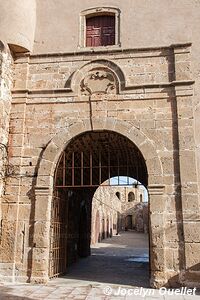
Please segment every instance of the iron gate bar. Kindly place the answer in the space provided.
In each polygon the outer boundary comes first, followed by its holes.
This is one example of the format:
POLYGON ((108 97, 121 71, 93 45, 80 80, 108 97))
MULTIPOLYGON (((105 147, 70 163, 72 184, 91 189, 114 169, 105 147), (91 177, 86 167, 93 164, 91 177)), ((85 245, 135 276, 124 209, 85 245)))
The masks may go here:
POLYGON ((88 156, 86 152, 82 151, 70 152, 68 154, 64 151, 62 155, 55 173, 56 179, 56 183, 55 187, 64 187, 91 186, 95 187, 102 184, 102 179, 108 180, 110 186, 110 181, 112 177, 118 177, 118 185, 120 185, 120 176, 127 176, 127 185, 129 185, 129 171, 131 166, 134 171, 135 169, 137 180, 138 178, 138 164, 133 161, 129 159, 129 155, 125 152, 123 156, 119 150, 112 152, 106 149, 104 157, 101 151, 95 152, 90 151, 88 156), (125 164, 122 163, 125 162, 125 164))
MULTIPOLYGON (((68 167, 64 169, 81 169, 80 165, 79 167, 68 167)), ((120 165, 119 168, 127 168, 127 165, 120 165)), ((107 165, 102 165, 101 167, 103 168, 107 168, 109 166, 107 165)), ((94 166, 91 168, 95 169, 99 168, 99 166, 94 166)), ((110 165, 110 167, 118 167, 115 165, 110 165)), ((91 167, 83 167, 83 169, 88 169, 91 167)))
POLYGON ((83 178, 84 174, 83 176, 84 166, 84 161, 83 152, 81 152, 81 185, 83 185, 83 178))
POLYGON ((118 186, 119 184, 119 150, 117 153, 117 166, 118 164, 117 168, 118 166, 118 186))
POLYGON ((92 171, 93 167, 92 169, 92 154, 90 151, 90 185, 92 186, 93 181, 92 180, 92 173, 93 175, 92 171))
POLYGON ((110 152, 108 152, 108 180, 110 185, 110 167, 111 169, 110 162, 110 152))
POLYGON ((126 184, 127 183, 119 184, 121 183, 117 184, 113 184, 109 185, 110 184, 105 184, 101 183, 99 186, 99 184, 87 185, 81 186, 83 185, 75 185, 71 186, 73 185, 69 186, 71 185, 65 186, 56 186, 56 188, 78 188, 85 187, 83 188, 99 187, 101 184, 101 186, 110 187, 115 186, 119 187, 118 186, 122 187, 125 186, 125 187, 128 186, 134 187, 135 186, 141 186, 139 185, 143 186, 144 185, 140 183, 136 183, 130 184, 132 183, 126 184))
POLYGON ((74 151, 72 154, 72 185, 74 185, 74 151))
POLYGON ((64 151, 63 160, 63 167, 64 165, 63 172, 63 185, 66 185, 65 179, 65 175, 66 161, 66 155, 64 151))
POLYGON ((128 160, 128 156, 126 157, 127 159, 126 163, 127 165, 127 173, 128 183, 129 185, 129 175, 128 177, 129 171, 129 167, 128 160))
POLYGON ((102 168, 101 163, 101 152, 99 152, 99 186, 101 183, 101 166, 102 168))

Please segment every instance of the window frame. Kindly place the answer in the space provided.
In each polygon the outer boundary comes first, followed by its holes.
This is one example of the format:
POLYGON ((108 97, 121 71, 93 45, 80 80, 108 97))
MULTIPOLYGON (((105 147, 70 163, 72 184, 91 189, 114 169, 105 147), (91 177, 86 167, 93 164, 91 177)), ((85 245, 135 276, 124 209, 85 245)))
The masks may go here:
POLYGON ((130 203, 135 201, 136 200, 135 193, 132 191, 131 190, 128 194, 128 202, 130 203))
POLYGON ((78 48, 81 49, 87 50, 92 49, 100 49, 117 48, 121 47, 120 36, 120 11, 118 8, 108 7, 96 7, 98 8, 93 8, 82 11, 80 15, 80 27, 79 44, 78 48), (112 45, 103 46, 87 47, 86 44, 86 19, 90 17, 96 16, 100 16, 103 15, 113 15, 115 18, 115 43, 112 45))

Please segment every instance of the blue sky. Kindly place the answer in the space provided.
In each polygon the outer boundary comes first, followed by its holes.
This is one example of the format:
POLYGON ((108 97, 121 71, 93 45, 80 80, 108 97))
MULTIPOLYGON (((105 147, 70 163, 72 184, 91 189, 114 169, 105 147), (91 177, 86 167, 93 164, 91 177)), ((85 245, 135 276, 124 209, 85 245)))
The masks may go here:
POLYGON ((134 179, 130 177, 120 176, 119 175, 119 179, 117 175, 117 177, 114 177, 110 179, 110 185, 118 185, 118 178, 119 180, 119 185, 126 186, 131 188, 130 184, 134 184, 138 183, 139 184, 139 188, 143 190, 144 190, 144 202, 148 202, 148 193, 146 189, 142 184, 141 186, 141 183, 134 179))

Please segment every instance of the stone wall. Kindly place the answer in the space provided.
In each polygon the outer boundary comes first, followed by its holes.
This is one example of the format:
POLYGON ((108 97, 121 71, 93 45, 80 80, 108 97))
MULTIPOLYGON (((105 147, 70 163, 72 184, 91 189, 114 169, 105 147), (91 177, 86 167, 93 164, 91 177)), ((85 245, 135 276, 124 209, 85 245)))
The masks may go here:
MULTIPOLYGON (((11 101, 12 75, 12 70, 13 60, 10 52, 8 47, 6 47, 0 40, 0 244, 1 252, 3 250, 4 254, 4 258, 6 257, 7 245, 9 242, 9 222, 5 216, 3 210, 2 197, 4 197, 6 180, 9 175, 11 171, 11 166, 9 166, 8 155, 8 150, 9 128, 10 115, 11 101), (7 234, 8 232, 8 237, 4 238, 7 234)), ((6 262, 6 259, 1 259, 0 261, 1 265, 6 262)), ((14 239, 11 242, 13 246, 14 239)), ((6 272, 8 271, 6 266, 6 272)), ((2 269, 2 274, 4 271, 2 269)))
POLYGON ((48 238, 54 171, 59 157, 69 141, 82 132, 94 130, 110 130, 126 136, 138 147, 145 159, 148 172, 148 189, 150 197, 150 214, 151 218, 150 239, 152 285, 157 286, 165 284, 175 285, 179 283, 196 286, 199 277, 198 258, 195 254, 199 248, 199 207, 194 134, 193 103, 193 77, 190 69, 191 53, 191 44, 185 44, 160 48, 117 50, 109 50, 92 53, 72 53, 45 55, 31 55, 17 56, 15 62, 13 98, 10 125, 10 142, 9 146, 10 162, 17 171, 16 176, 8 179, 3 206, 3 219, 10 220, 9 232, 4 231, 4 240, 15 237, 15 249, 10 242, 1 249, 1 261, 10 263, 14 267, 17 280, 26 281, 31 279, 38 282, 48 280, 48 238), (41 240, 41 231, 46 232, 45 240, 41 240), (188 170, 188 161, 191 162, 188 170), (17 221, 17 233, 15 226, 17 221))
POLYGON ((136 204, 127 211, 125 213, 123 217, 125 220, 125 225, 127 228, 126 230, 132 229, 136 231, 141 232, 147 233, 149 228, 149 218, 148 203, 144 203, 138 203, 136 204), (129 220, 126 219, 128 215, 129 216, 131 217, 131 229, 129 223, 127 224, 129 220), (129 226, 127 226, 128 224, 129 226))
POLYGON ((12 57, 8 48, 6 48, 0 40, 0 199, 4 192, 5 176, 6 170, 6 166, 8 163, 7 158, 8 160, 8 146, 9 126, 10 114, 11 102, 11 98, 12 76, 12 57))
POLYGON ((102 239, 110 237, 120 231, 121 202, 116 195, 117 189, 113 187, 106 187, 100 186, 95 193, 93 197, 92 204, 92 218, 91 243, 94 244, 99 241, 99 243, 102 239), (97 229, 98 226, 98 231, 97 229))

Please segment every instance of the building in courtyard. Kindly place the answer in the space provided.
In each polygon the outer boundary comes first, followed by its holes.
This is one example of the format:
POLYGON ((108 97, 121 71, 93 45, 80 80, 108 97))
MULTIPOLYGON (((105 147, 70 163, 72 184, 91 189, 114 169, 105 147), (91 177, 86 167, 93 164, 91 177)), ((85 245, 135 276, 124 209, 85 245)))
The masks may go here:
POLYGON ((94 194, 92 202, 92 213, 91 236, 91 243, 94 244, 99 242, 106 238, 112 237, 122 231, 134 230, 140 232, 148 232, 148 202, 145 202, 145 196, 144 189, 140 188, 140 186, 134 187, 119 186, 117 187, 113 186, 109 187, 107 186, 101 185, 94 194))
POLYGON ((125 0, 84 0, 80 1, 62 0, 30 0, 6 1, 0 0, 0 277, 0 281, 44 283, 53 277, 65 272, 71 263, 90 254, 92 200, 96 190, 105 181, 115 176, 130 176, 143 184, 148 189, 149 203, 150 281, 152 287, 169 286, 185 286, 196 287, 200 285, 200 207, 199 203, 200 177, 200 133, 200 36, 199 31, 200 1, 192 0, 125 0))

